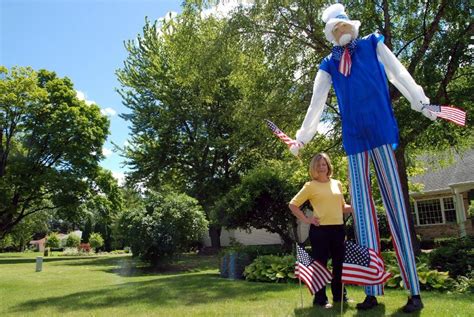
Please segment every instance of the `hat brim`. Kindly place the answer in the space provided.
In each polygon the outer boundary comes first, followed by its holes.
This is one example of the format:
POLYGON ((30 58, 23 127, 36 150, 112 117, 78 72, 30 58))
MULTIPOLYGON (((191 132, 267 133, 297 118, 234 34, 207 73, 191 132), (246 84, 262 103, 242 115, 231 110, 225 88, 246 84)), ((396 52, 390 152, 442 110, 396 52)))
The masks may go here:
POLYGON ((332 18, 326 23, 324 31, 327 40, 333 44, 337 44, 333 35, 332 32, 333 29, 336 24, 342 22, 347 23, 353 26, 356 34, 358 34, 359 26, 360 28, 361 22, 358 20, 351 20, 336 18, 332 18))

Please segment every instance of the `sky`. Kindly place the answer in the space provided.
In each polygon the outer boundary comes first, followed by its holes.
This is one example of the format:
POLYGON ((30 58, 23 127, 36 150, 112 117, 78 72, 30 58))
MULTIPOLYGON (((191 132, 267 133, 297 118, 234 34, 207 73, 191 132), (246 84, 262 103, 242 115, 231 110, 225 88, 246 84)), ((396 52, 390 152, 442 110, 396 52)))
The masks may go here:
POLYGON ((56 72, 59 77, 67 77, 71 79, 80 98, 98 104, 111 123, 109 136, 102 151, 106 157, 100 164, 111 171, 120 182, 127 168, 122 165, 123 158, 117 153, 113 152, 113 143, 123 147, 129 133, 127 124, 118 114, 128 112, 115 88, 120 87, 115 74, 116 70, 122 67, 127 55, 123 42, 129 40, 133 40, 142 31, 146 16, 152 21, 163 17, 170 12, 180 12, 182 0, 0 0, 0 64, 9 68, 13 66, 29 66, 36 70, 45 69, 56 72))

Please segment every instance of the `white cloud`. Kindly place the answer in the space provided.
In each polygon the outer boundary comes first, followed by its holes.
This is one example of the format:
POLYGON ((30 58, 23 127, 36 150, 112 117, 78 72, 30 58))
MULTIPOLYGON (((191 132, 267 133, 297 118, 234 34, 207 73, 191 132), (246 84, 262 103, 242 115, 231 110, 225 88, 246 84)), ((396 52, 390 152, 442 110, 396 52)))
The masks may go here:
POLYGON ((112 171, 112 175, 116 180, 117 178, 118 184, 119 186, 123 186, 125 182, 125 174, 122 172, 112 171))
POLYGON ((117 112, 112 108, 108 107, 104 109, 101 109, 101 112, 103 115, 112 117, 112 116, 116 115, 117 112))
POLYGON ((87 97, 85 93, 81 91, 76 90, 76 95, 79 100, 83 100, 88 105, 95 104, 96 102, 92 100, 87 100, 87 97))
POLYGON ((207 17, 212 15, 216 17, 221 18, 228 17, 232 11, 241 5, 245 7, 249 7, 249 6, 253 5, 254 1, 252 0, 221 0, 217 5, 212 7, 209 9, 205 10, 201 13, 203 17, 207 17))
POLYGON ((111 150, 107 148, 103 147, 102 150, 102 154, 106 157, 108 157, 112 155, 113 154, 112 150, 111 150))

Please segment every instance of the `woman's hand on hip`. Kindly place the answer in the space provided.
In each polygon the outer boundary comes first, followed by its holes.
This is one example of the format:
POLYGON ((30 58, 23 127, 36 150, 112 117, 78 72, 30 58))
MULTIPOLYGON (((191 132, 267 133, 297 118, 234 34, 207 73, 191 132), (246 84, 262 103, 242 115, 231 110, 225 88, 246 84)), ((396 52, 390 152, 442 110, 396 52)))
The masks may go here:
POLYGON ((320 222, 319 218, 312 216, 306 218, 307 220, 307 224, 314 224, 312 225, 319 226, 320 224, 320 222))

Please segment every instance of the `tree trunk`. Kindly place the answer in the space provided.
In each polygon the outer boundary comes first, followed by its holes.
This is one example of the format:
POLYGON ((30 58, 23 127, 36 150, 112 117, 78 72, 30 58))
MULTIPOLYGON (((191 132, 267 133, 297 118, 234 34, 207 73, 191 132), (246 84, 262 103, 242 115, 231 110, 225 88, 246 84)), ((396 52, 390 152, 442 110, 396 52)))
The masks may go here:
POLYGON ((221 248, 220 238, 222 227, 217 225, 210 225, 209 230, 209 234, 211 241, 211 247, 217 250, 221 248))
POLYGON ((409 197, 408 178, 406 169, 405 152, 405 147, 400 145, 397 149, 395 153, 399 174, 403 194, 403 198, 405 202, 408 224, 409 229, 413 248, 415 255, 419 255, 421 252, 420 246, 417 239, 415 230, 414 221, 411 210, 411 206, 409 197))

